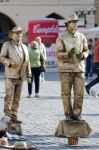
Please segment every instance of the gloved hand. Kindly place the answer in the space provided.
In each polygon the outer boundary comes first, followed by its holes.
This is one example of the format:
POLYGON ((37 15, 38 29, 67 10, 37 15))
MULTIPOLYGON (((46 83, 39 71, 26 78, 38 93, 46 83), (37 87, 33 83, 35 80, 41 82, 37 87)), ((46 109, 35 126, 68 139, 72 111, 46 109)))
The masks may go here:
POLYGON ((9 67, 17 68, 18 64, 17 62, 13 61, 11 61, 9 65, 9 67))
POLYGON ((74 57, 72 56, 76 54, 75 48, 73 48, 68 52, 68 56, 71 58, 74 57))
POLYGON ((31 83, 31 77, 29 77, 28 76, 27 81, 28 84, 31 83))
POLYGON ((79 53, 81 54, 76 54, 76 58, 80 60, 83 60, 84 58, 84 57, 83 53, 79 53))

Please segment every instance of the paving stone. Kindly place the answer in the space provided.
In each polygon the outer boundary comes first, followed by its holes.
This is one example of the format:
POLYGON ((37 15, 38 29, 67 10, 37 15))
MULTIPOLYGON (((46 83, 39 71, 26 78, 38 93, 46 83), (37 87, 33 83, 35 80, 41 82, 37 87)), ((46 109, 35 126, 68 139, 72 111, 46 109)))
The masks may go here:
MULTIPOLYGON (((31 98, 27 98, 28 93, 27 90, 27 83, 25 79, 24 81, 20 104, 18 115, 19 117, 23 122, 22 126, 23 134, 37 149, 42 150, 93 150, 99 150, 99 101, 90 96, 85 92, 85 93, 82 116, 90 125, 93 131, 92 131, 91 135, 87 138, 82 138, 80 139, 78 144, 76 147, 72 146, 72 147, 68 146, 67 139, 65 138, 58 138, 54 136, 55 130, 59 122, 59 120, 63 120, 65 118, 63 113, 63 109, 60 91, 61 91, 60 86, 60 81, 58 73, 53 72, 55 73, 47 73, 45 77, 46 81, 42 82, 41 81, 40 90, 40 98, 35 98, 34 95, 34 91, 31 98)), ((0 118, 3 114, 3 105, 5 93, 4 92, 5 90, 4 79, 2 75, 0 75, 0 118)), ((0 149, 0 150, 4 150, 2 149, 0 149)))

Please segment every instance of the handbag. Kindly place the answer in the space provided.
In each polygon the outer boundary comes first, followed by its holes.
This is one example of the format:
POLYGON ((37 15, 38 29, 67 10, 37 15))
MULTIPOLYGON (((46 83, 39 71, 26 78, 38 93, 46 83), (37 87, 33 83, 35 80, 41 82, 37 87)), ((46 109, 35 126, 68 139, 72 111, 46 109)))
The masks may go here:
POLYGON ((45 65, 44 58, 42 53, 40 53, 40 64, 41 62, 40 71, 43 72, 47 72, 46 66, 45 65))
POLYGON ((41 72, 47 72, 46 66, 45 65, 43 61, 41 61, 41 65, 40 68, 41 72))

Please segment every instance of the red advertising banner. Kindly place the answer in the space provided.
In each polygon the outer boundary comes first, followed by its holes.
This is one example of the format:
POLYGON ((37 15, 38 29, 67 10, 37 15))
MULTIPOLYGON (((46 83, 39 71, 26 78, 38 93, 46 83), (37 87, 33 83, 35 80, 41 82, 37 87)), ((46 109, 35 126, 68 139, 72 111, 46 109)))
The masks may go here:
POLYGON ((43 44, 45 42, 47 41, 45 40, 49 40, 47 39, 51 40, 51 42, 55 43, 56 41, 56 39, 58 35, 58 21, 56 20, 35 20, 37 21, 33 20, 35 21, 29 21, 28 28, 28 41, 31 42, 33 40, 35 40, 35 37, 40 36, 42 39, 43 44))
POLYGON ((37 20, 29 21, 28 28, 28 41, 29 43, 34 40, 35 40, 36 37, 39 36, 41 37, 43 45, 44 44, 46 48, 47 57, 46 66, 49 67, 56 67, 56 62, 55 51, 55 47, 56 39, 58 36, 58 21, 56 20, 52 20, 48 19, 50 20, 37 20))

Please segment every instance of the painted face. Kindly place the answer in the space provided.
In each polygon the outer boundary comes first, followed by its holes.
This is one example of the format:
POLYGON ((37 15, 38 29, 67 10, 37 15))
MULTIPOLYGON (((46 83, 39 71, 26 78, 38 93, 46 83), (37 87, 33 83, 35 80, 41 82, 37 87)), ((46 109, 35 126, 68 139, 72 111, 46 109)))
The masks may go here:
POLYGON ((72 32, 76 31, 78 26, 78 21, 77 20, 73 20, 69 22, 68 25, 68 29, 72 32))
POLYGON ((12 39, 16 42, 20 42, 22 39, 22 31, 17 31, 19 32, 13 32, 12 39))

